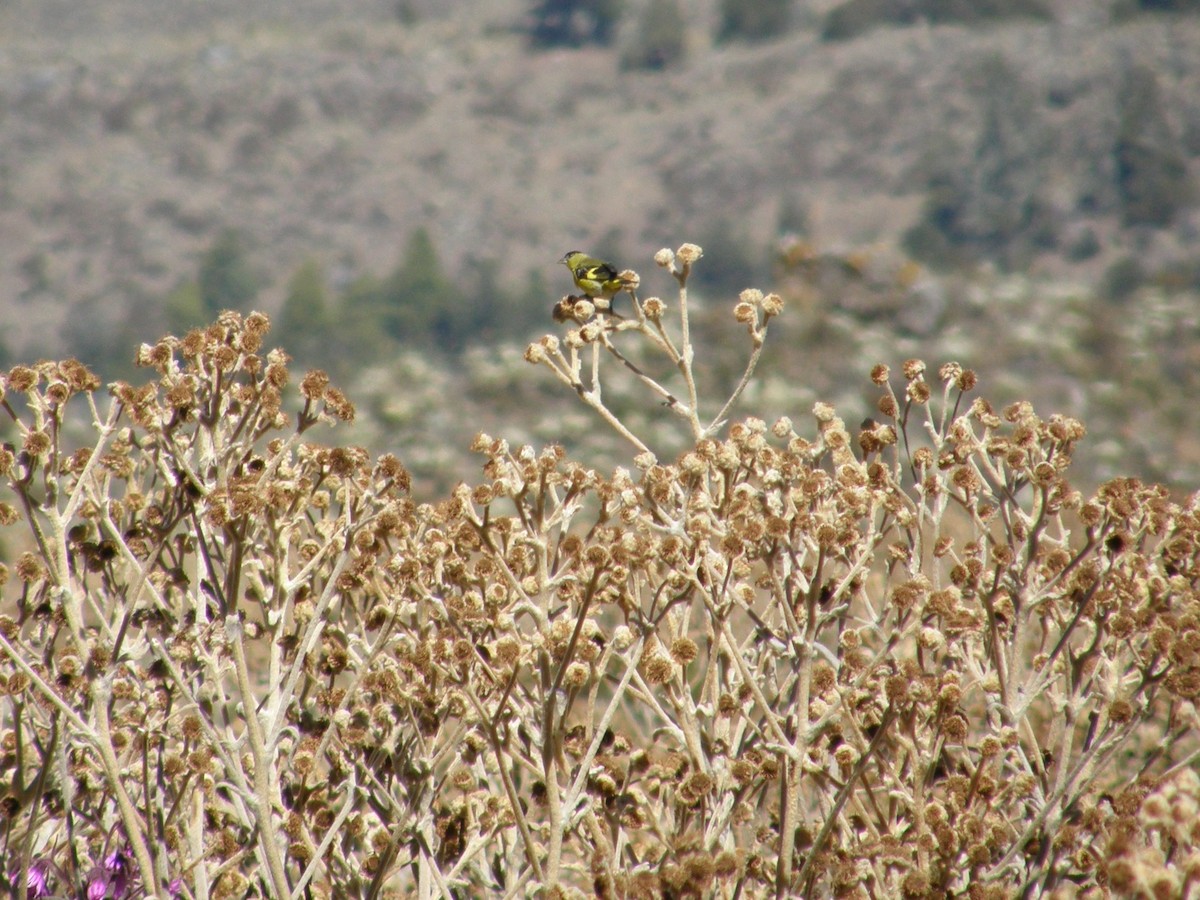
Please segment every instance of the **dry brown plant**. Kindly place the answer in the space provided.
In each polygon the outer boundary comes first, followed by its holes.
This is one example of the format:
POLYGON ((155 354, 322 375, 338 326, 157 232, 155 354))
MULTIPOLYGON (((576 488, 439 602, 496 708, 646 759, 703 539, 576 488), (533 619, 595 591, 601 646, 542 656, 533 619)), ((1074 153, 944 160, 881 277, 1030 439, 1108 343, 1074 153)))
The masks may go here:
POLYGON ((1200 882, 1197 698, 1200 694, 1200 500, 1123 478, 1085 497, 1067 481, 1081 423, 1018 403, 999 413, 972 393, 977 376, 960 366, 904 362, 900 379, 878 364, 879 415, 852 435, 832 407, 817 403, 810 423, 727 420, 752 377, 770 320, 784 311, 777 295, 744 291, 732 314, 749 335, 746 372, 730 397, 708 398, 695 376, 686 281, 701 249, 687 245, 655 258, 678 282, 677 310, 629 291, 635 312, 624 319, 575 301, 566 338, 544 337, 527 351, 636 448, 629 466, 602 475, 557 448, 514 447, 482 433, 483 478, 435 502, 415 502, 399 459, 312 442, 313 426, 353 418, 352 403, 317 371, 293 385, 282 351, 263 352, 266 316, 226 314, 208 328, 140 348, 151 382, 108 386, 75 361, 18 366, 3 376, 3 408, 17 437, 0 451, 7 558, 0 635, 0 758, 4 887, 15 897, 81 896, 95 884, 119 897, 1032 897, 1187 896, 1200 882), (633 434, 600 390, 613 367, 628 371, 687 430, 692 447, 668 463, 654 456, 655 434, 633 434), (623 348, 635 342, 667 361, 669 377, 655 378, 623 348))

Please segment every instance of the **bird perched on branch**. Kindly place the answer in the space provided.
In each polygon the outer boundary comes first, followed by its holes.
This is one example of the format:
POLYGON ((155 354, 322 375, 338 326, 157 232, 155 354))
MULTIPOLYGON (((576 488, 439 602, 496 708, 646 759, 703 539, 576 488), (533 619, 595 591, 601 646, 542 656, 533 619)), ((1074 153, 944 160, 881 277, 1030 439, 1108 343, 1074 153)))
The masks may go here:
POLYGON ((611 264, 591 257, 578 250, 566 252, 559 262, 567 266, 571 273, 576 286, 590 299, 602 298, 609 299, 628 287, 628 283, 611 264))

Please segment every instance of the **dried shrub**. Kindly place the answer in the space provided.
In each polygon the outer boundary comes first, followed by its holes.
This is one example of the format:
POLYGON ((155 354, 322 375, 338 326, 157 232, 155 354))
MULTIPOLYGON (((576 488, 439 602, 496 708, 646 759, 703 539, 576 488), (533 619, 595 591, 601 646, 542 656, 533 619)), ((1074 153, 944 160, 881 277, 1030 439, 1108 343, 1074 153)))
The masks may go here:
POLYGON ((618 319, 575 297, 558 305, 571 327, 526 351, 636 449, 631 465, 603 475, 557 448, 518 447, 480 433, 483 478, 435 502, 416 502, 401 461, 311 440, 313 426, 352 419, 354 406, 318 371, 294 384, 281 351, 265 352, 266 317, 225 313, 211 326, 139 350, 155 380, 109 387, 74 361, 10 369, 1 403, 21 437, 0 451, 8 547, 0 637, 5 887, 32 897, 100 884, 114 896, 506 896, 590 891, 601 897, 965 896, 1184 892, 1196 881, 1196 705, 1200 681, 1200 502, 1127 478, 1084 497, 1067 479, 1082 423, 1019 403, 999 412, 973 394, 977 376, 956 364, 875 366, 879 416, 852 433, 831 406, 817 403, 808 422, 725 421, 751 381, 779 296, 744 290, 731 312, 748 337, 746 371, 729 397, 713 403, 695 379, 686 286, 701 249, 687 245, 655 256, 679 287, 673 302, 636 296, 640 279, 627 272, 632 313, 618 319), (621 371, 685 430, 690 448, 669 462, 655 456, 656 434, 633 434, 611 404, 621 371), (64 436, 87 425, 91 439, 71 448, 64 436))

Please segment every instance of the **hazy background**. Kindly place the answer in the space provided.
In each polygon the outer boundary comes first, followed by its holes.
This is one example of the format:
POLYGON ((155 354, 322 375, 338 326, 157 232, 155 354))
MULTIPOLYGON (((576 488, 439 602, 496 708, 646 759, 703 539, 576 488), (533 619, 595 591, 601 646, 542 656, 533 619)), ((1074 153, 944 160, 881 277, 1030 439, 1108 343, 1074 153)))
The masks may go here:
MULTIPOLYGON (((650 259, 657 248, 692 240, 706 248, 695 291, 702 334, 719 333, 742 286, 779 290, 789 302, 764 373, 742 411, 803 418, 816 398, 831 401, 853 423, 871 413, 876 391, 865 376, 875 362, 956 360, 979 371, 982 393, 998 404, 1025 398, 1088 423, 1081 482, 1134 473, 1189 489, 1200 481, 1200 203, 1200 3, 1183 0, 813 0, 499 0, 184 2, 1 0, 0 22, 0 362, 75 354, 108 378, 147 378, 130 365, 136 344, 210 320, 219 308, 266 309, 296 364, 328 367, 361 408, 354 440, 400 452, 428 486, 471 473, 468 437, 481 426, 516 441, 558 442, 605 465, 625 451, 545 375, 520 361, 523 345, 555 327, 548 310, 571 285, 557 258, 582 247, 643 273, 643 296, 671 290, 650 259)), ((703 362, 712 384, 728 384, 738 373, 744 349, 726 339, 703 362)), ((624 413, 651 431, 666 414, 631 398, 624 413)), ((663 453, 679 445, 663 430, 663 453)))

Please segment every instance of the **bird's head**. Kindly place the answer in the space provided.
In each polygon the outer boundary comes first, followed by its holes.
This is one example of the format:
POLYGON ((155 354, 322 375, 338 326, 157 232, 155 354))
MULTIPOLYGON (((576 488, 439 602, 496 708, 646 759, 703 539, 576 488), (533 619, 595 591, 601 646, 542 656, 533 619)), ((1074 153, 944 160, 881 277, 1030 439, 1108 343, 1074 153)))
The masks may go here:
POLYGON ((564 254, 558 263, 565 265, 569 268, 574 268, 578 261, 583 259, 586 255, 582 251, 572 250, 564 254))

